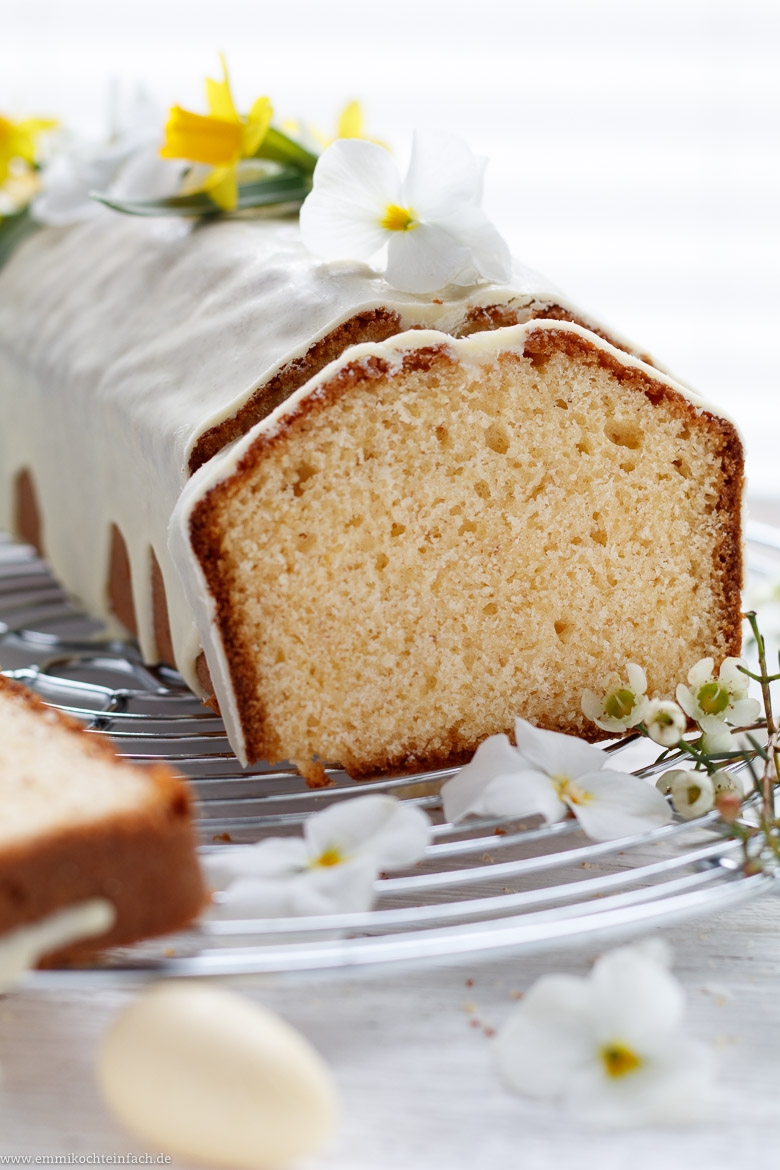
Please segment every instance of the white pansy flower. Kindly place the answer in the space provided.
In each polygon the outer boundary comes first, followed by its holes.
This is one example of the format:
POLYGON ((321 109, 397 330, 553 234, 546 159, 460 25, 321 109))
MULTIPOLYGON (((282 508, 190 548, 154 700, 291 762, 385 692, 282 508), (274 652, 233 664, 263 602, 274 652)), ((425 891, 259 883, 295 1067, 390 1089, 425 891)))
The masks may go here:
POLYGON ((430 839, 430 821, 422 810, 388 796, 371 794, 335 804, 305 821, 303 837, 268 838, 253 846, 233 852, 224 857, 216 854, 205 857, 208 879, 222 893, 214 910, 219 916, 236 918, 295 916, 364 911, 370 909, 374 899, 374 885, 380 871, 409 867, 422 857, 430 839))
POLYGON ((603 751, 572 736, 536 728, 518 717, 515 724, 516 748, 505 735, 490 736, 478 749, 471 762, 441 788, 446 818, 454 823, 470 815, 519 817, 540 814, 548 824, 563 819, 571 810, 587 835, 595 840, 609 840, 642 832, 665 825, 672 817, 667 803, 655 788, 635 776, 606 769, 609 758, 603 751))
POLYGON ((683 1033, 685 1000, 682 988, 656 953, 644 947, 632 946, 615 949, 598 959, 586 979, 557 973, 537 980, 499 1032, 494 1048, 501 1073, 513 1090, 534 1098, 561 1100, 577 1116, 590 1124, 618 1126, 656 1122, 664 1124, 695 1120, 707 1109, 712 1095, 713 1063, 710 1051, 683 1033))
POLYGON ((582 694, 581 708, 586 717, 603 729, 618 734, 622 734, 642 721, 646 704, 647 679, 644 669, 635 663, 628 663, 626 669, 628 677, 628 684, 620 680, 617 675, 613 675, 606 683, 599 694, 588 689, 582 694))
POLYGON ((756 720, 760 710, 760 702, 747 697, 749 679, 738 667, 747 665, 744 659, 733 657, 724 659, 716 678, 714 671, 714 659, 708 656, 695 664, 688 673, 688 686, 678 685, 676 693, 677 700, 687 715, 706 729, 703 721, 709 717, 741 727, 756 720))
POLYGON ((714 807, 716 791, 713 781, 709 775, 704 772, 693 772, 683 769, 674 769, 663 774, 656 783, 660 792, 670 794, 674 809, 684 819, 693 819, 704 815, 714 807))
POLYGON ((450 284, 469 285, 482 278, 503 283, 510 277, 511 263, 507 245, 480 208, 485 160, 477 159, 460 139, 450 134, 415 133, 410 164, 403 180, 389 151, 374 143, 356 139, 338 139, 321 156, 313 172, 313 190, 300 209, 301 239, 310 250, 330 260, 369 260, 386 250, 385 280, 396 289, 411 293, 432 293, 450 284))
POLYGON ((140 88, 129 99, 122 110, 116 112, 108 139, 98 143, 75 141, 62 145, 51 161, 40 173, 40 189, 30 206, 32 216, 39 222, 52 226, 64 226, 113 214, 107 207, 89 196, 95 191, 119 198, 155 199, 177 194, 187 164, 161 158, 159 154, 162 114, 140 88))
POLYGON ((671 747, 677 744, 687 728, 687 719, 684 713, 677 703, 669 700, 654 699, 647 702, 644 713, 643 720, 648 732, 649 737, 655 742, 664 747, 671 747))

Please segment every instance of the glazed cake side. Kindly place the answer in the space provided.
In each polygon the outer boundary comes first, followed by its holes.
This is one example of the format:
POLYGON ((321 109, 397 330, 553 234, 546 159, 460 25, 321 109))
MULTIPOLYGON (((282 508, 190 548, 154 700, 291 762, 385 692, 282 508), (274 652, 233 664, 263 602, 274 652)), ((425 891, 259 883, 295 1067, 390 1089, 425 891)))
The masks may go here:
POLYGON ((651 693, 668 693, 698 657, 739 654, 740 628, 742 450, 735 428, 665 376, 575 325, 538 321, 457 341, 432 333, 407 334, 387 342, 350 349, 232 449, 201 470, 186 488, 172 526, 172 545, 205 638, 209 666, 229 704, 222 711, 249 759, 290 757, 314 784, 322 777, 319 761, 340 761, 352 775, 436 766, 464 760, 487 734, 509 730, 517 713, 543 726, 587 736, 594 732, 579 710, 580 694, 598 677, 632 659, 648 666, 651 693))
POLYGON ((0 801, 4 810, 0 831, 0 937, 17 928, 38 923, 57 912, 95 898, 107 899, 115 909, 114 923, 105 934, 68 947, 48 960, 68 958, 113 945, 122 945, 184 927, 203 907, 206 896, 196 856, 189 791, 183 782, 164 766, 142 769, 123 762, 106 739, 86 732, 77 722, 47 706, 19 684, 0 676, 0 801))

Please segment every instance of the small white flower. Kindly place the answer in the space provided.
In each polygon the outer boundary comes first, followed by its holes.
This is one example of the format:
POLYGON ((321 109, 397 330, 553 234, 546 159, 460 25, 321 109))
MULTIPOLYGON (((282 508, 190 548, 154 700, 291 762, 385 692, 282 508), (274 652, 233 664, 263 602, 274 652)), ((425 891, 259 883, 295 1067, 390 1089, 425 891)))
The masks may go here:
POLYGON ((602 689, 600 694, 587 689, 582 696, 581 708, 586 717, 603 729, 618 734, 622 734, 643 720, 646 704, 645 694, 647 689, 647 681, 645 672, 638 664, 628 663, 626 668, 628 677, 627 685, 615 675, 611 676, 602 689))
POLYGON ((539 814, 549 823, 563 819, 570 810, 576 817, 585 833, 594 840, 608 840, 643 832, 667 824, 672 816, 667 803, 655 788, 635 776, 606 769, 608 758, 601 750, 572 736, 537 729, 518 717, 515 724, 517 747, 513 747, 505 735, 490 736, 478 749, 471 762, 441 788, 446 818, 452 823, 471 815, 519 817, 539 814))
POLYGON ((714 807, 715 799, 715 787, 711 778, 704 772, 692 772, 682 769, 674 769, 663 774, 657 782, 657 788, 663 793, 671 794, 672 804, 676 812, 684 819, 693 819, 704 815, 714 807))
POLYGON ((669 700, 654 699, 647 702, 644 714, 644 722, 650 737, 653 741, 664 747, 671 747, 677 744, 687 728, 687 718, 677 703, 669 700))
POLYGON ((595 1125, 622 1125, 689 1121, 697 1118, 709 1103, 713 1080, 712 1053, 682 1032, 685 1003, 683 990, 656 951, 639 945, 615 949, 597 960, 589 976, 549 975, 536 981, 500 1031, 494 1045, 499 1067, 508 1084, 521 1094, 537 1098, 560 1098, 578 1117, 595 1125))
POLYGON ((337 803, 305 821, 303 837, 268 838, 253 846, 222 857, 218 854, 205 857, 207 873, 213 885, 224 891, 215 909, 220 916, 234 918, 272 917, 327 914, 369 910, 374 900, 374 883, 382 870, 408 867, 421 858, 430 839, 430 820, 420 809, 387 796, 372 794, 337 803))
POLYGON ((714 659, 709 657, 701 660, 692 667, 688 674, 689 687, 679 684, 676 693, 677 700, 687 715, 704 727, 703 721, 709 717, 738 726, 744 726, 754 721, 760 710, 760 702, 747 697, 749 679, 738 667, 747 665, 744 659, 734 657, 726 658, 721 665, 717 679, 714 674, 714 659))
POLYGON ((117 117, 107 141, 100 143, 72 142, 59 150, 40 174, 40 189, 30 206, 33 219, 51 226, 64 226, 112 214, 109 208, 89 196, 93 190, 120 198, 152 199, 172 195, 178 191, 186 164, 161 158, 159 154, 161 115, 142 89, 133 94, 117 117))
POLYGON ((402 181, 393 158, 385 148, 362 139, 338 139, 319 158, 313 176, 313 189, 300 210, 301 237, 310 250, 332 260, 370 260, 386 248, 385 280, 396 289, 411 293, 431 293, 451 284, 469 285, 482 278, 500 282, 508 280, 512 268, 507 245, 480 208, 485 160, 477 159, 460 139, 452 135, 417 132, 414 137, 411 159, 406 177, 402 181))

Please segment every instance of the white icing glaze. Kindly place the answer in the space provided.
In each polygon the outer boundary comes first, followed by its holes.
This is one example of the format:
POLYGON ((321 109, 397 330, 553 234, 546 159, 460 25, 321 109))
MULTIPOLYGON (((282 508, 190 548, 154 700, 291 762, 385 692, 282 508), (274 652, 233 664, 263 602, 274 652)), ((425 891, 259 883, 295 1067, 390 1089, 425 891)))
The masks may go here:
POLYGON ((84 939, 100 936, 110 929, 115 919, 115 910, 112 904, 105 899, 95 898, 58 911, 35 923, 14 929, 0 938, 0 993, 9 990, 19 982, 27 971, 35 966, 42 957, 84 939))
POLYGON ((119 1014, 101 1045, 97 1073, 101 1094, 121 1122, 147 1142, 189 1161, 257 1170, 274 1170, 299 1157, 316 1152, 333 1133, 339 1108, 332 1076, 320 1056, 300 1033, 259 1005, 228 990, 200 982, 187 984, 175 982, 157 985, 135 1000, 119 1014))
MULTIPOLYGON (((382 343, 368 343, 351 347, 312 378, 245 435, 198 470, 185 486, 172 516, 169 531, 169 548, 198 628, 214 688, 230 741, 240 761, 246 763, 245 741, 224 645, 215 618, 215 603, 189 538, 190 518, 194 509, 213 487, 233 474, 247 451, 260 436, 269 436, 283 429, 286 419, 304 399, 315 398, 322 393, 328 382, 344 368, 371 357, 382 358, 392 368, 400 369, 405 355, 416 349, 444 345, 461 361, 483 367, 493 365, 498 353, 514 350, 522 353, 528 336, 535 330, 552 329, 582 337, 628 367, 636 368, 688 399, 696 408, 732 421, 726 414, 694 391, 636 357, 628 354, 574 323, 536 320, 494 331, 487 331, 457 339, 434 330, 415 330, 400 334, 382 343)), ((192 663, 185 677, 197 687, 192 663)))

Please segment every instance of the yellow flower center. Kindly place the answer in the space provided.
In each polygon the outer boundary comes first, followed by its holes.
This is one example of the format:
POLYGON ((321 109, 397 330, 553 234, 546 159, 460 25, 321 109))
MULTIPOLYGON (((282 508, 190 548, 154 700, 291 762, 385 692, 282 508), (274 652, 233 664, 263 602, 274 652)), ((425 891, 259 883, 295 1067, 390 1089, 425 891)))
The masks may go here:
POLYGON ((10 140, 14 130, 13 124, 8 120, 0 116, 0 145, 4 140, 6 141, 10 140))
POLYGON ((405 208, 392 204, 387 206, 384 218, 380 222, 382 227, 391 231, 407 231, 412 230, 418 226, 412 208, 405 208))
POLYGON ((342 863, 345 860, 343 855, 335 848, 331 848, 326 850, 317 858, 311 862, 311 868, 324 867, 332 867, 342 863))
POLYGON ((600 1054, 608 1076, 617 1079, 637 1070, 642 1064, 641 1058, 629 1048, 619 1043, 613 1043, 602 1048, 600 1054))
POLYGON ((551 775, 551 779, 561 800, 565 801, 570 804, 582 805, 592 800, 592 795, 581 788, 578 784, 562 774, 551 775))
POLYGON ((727 689, 717 682, 713 681, 702 686, 697 693, 697 702, 702 712, 707 715, 720 715, 729 705, 730 699, 727 689))
POLYGON ((619 719, 628 718, 638 702, 633 692, 624 687, 610 692, 607 696, 605 703, 605 712, 610 718, 619 719))

